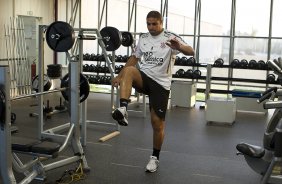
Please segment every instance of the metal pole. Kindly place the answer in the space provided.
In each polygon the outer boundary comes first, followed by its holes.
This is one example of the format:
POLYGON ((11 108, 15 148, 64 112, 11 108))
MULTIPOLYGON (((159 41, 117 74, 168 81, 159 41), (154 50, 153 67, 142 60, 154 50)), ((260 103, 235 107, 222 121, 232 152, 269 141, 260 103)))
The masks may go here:
MULTIPOLYGON (((84 146, 86 146, 87 140, 87 100, 83 101, 85 102, 82 102, 81 109, 81 122, 82 126, 81 137, 81 144, 84 146)), ((81 66, 83 59, 83 40, 80 40, 79 38, 79 62, 81 66)), ((83 34, 83 31, 80 31, 79 34, 83 34)))
POLYGON ((1 90, 3 90, 5 94, 5 118, 4 122, 1 122, 0 129, 0 148, 1 146, 0 153, 0 157, 1 173, 2 181, 6 184, 16 184, 16 181, 13 173, 12 166, 12 162, 11 131, 11 118, 10 120, 11 115, 10 94, 10 77, 9 70, 8 66, 1 66, 0 69, 0 78, 1 90))
POLYGON ((74 153, 80 154, 84 169, 90 169, 87 163, 82 146, 80 140, 81 136, 80 135, 80 109, 79 98, 80 100, 79 93, 79 89, 80 77, 79 62, 70 60, 70 65, 69 69, 70 77, 70 103, 70 113, 71 115, 70 120, 70 124, 74 126, 74 130, 71 144, 73 149, 74 153))
MULTIPOLYGON (((39 35, 38 41, 39 39, 38 52, 38 76, 39 80, 38 89, 39 92, 43 92, 43 84, 44 78, 43 80, 44 62, 44 39, 43 37, 44 31, 46 28, 47 27, 43 25, 39 25, 39 35)), ((44 119, 43 108, 43 97, 41 94, 38 99, 38 133, 37 138, 40 139, 41 139, 41 135, 43 131, 43 123, 44 119)))
POLYGON ((199 55, 200 41, 200 31, 201 17, 201 0, 199 0, 198 3, 198 8, 197 6, 198 14, 198 31, 197 35, 198 37, 197 42, 196 55, 196 59, 199 64, 199 55))
POLYGON ((167 30, 168 20, 168 0, 165 1, 166 9, 166 23, 165 27, 167 30))
MULTIPOLYGON (((268 60, 270 59, 271 51, 271 42, 272 38, 271 40, 272 34, 272 28, 273 12, 273 0, 271 0, 270 7, 270 13, 269 28, 268 42, 268 46, 267 59, 268 60)), ((266 72, 266 78, 269 73, 269 71, 266 72)), ((268 88, 269 84, 266 84, 266 89, 268 88)))
MULTIPOLYGON (((232 0, 231 11, 231 18, 230 33, 230 37, 229 54, 229 64, 231 64, 231 63, 234 58, 234 44, 235 28, 236 12, 236 0, 232 0)), ((229 68, 228 71, 228 78, 232 78, 233 76, 233 69, 229 68)), ((228 92, 230 89, 230 85, 231 87, 232 81, 230 80, 228 80, 228 84, 227 88, 228 92)))

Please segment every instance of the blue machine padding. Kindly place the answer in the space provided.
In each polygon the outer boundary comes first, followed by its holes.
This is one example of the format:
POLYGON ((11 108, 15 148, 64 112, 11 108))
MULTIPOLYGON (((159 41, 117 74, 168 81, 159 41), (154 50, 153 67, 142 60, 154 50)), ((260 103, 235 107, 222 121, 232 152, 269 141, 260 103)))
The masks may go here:
POLYGON ((260 98, 261 96, 261 92, 257 91, 252 91, 236 90, 232 90, 231 95, 232 93, 232 97, 240 97, 255 98, 260 98))

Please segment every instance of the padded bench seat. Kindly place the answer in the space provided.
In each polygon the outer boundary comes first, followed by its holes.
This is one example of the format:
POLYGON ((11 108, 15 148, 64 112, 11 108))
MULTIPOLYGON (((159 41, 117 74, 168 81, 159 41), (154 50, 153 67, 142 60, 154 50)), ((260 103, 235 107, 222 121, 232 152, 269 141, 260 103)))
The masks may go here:
POLYGON ((232 93, 232 97, 240 97, 255 98, 260 98, 261 96, 261 92, 255 91, 239 90, 232 90, 231 95, 232 93))
POLYGON ((41 141, 28 138, 12 136, 12 150, 14 151, 25 152, 35 154, 49 155, 53 157, 53 158, 57 156, 57 152, 59 151, 60 147, 61 146, 57 143, 52 142, 45 140, 41 141))
POLYGON ((237 111, 255 112, 267 114, 267 109, 264 109, 263 104, 264 103, 257 103, 257 100, 262 96, 260 91, 245 90, 241 90, 237 89, 232 91, 232 97, 237 99, 237 111))

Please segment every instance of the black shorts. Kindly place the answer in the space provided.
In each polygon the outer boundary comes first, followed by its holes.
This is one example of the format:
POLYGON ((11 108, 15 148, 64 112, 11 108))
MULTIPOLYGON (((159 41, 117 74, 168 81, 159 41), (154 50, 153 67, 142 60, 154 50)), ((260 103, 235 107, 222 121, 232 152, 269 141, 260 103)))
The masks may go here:
POLYGON ((165 120, 166 111, 168 102, 169 96, 170 91, 164 88, 159 84, 145 74, 144 72, 140 71, 142 77, 143 83, 143 89, 141 89, 135 88, 137 92, 145 94, 149 96, 149 103, 150 111, 152 107, 153 108, 158 117, 163 118, 161 119, 165 120))

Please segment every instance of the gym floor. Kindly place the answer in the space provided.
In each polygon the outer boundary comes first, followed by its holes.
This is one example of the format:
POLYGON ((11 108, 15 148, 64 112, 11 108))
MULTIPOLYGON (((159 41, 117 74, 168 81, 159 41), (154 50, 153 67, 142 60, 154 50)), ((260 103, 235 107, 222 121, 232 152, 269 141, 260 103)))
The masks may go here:
MULTIPOLYGON (((121 134, 103 143, 99 142, 100 138, 114 131, 114 127, 94 124, 90 124, 87 130, 87 144, 84 148, 88 164, 92 170, 86 175, 85 179, 74 183, 93 184, 174 184, 255 184, 259 183, 261 177, 257 174, 248 166, 243 157, 236 155, 236 143, 245 142, 258 145, 262 145, 262 140, 265 124, 271 113, 267 115, 256 113, 237 112, 236 121, 232 126, 220 125, 207 125, 205 119, 205 110, 199 108, 200 103, 197 103, 195 108, 185 108, 175 107, 167 111, 166 122, 166 133, 162 151, 160 157, 160 166, 158 171, 154 173, 146 173, 144 169, 152 152, 152 129, 150 123, 150 117, 148 112, 145 119, 139 113, 129 112, 129 126, 120 128, 121 134)), ((36 107, 29 106, 35 103, 34 99, 14 101, 12 107, 12 112, 16 112, 17 118, 15 124, 19 129, 18 136, 32 137, 36 136, 36 117, 29 117, 29 113, 35 112, 36 107)), ((114 122, 111 117, 110 112, 110 94, 91 93, 88 99, 88 120, 104 122, 114 122)), ((30 183, 56 183, 55 181, 61 177, 66 169, 75 169, 74 165, 69 166, 56 169, 48 172, 46 181, 33 181, 30 183)), ((68 112, 52 115, 51 119, 45 120, 45 129, 68 122, 68 112)), ((58 97, 51 97, 50 104, 53 106, 58 105, 58 97)), ((135 103, 128 108, 138 110, 135 103)), ((17 175, 17 179, 22 177, 17 175)))

